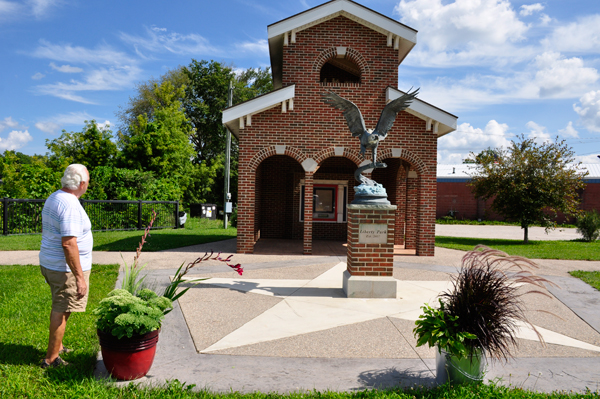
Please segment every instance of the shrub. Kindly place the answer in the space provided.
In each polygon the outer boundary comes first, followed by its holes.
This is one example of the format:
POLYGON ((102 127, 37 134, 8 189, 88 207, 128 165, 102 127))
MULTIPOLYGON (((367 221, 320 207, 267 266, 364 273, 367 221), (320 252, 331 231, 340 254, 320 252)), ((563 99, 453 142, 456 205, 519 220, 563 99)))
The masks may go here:
POLYGON ((98 316, 97 324, 97 328, 106 333, 110 333, 120 339, 125 336, 130 338, 135 334, 141 335, 159 329, 166 309, 173 307, 171 301, 167 298, 163 297, 159 297, 152 291, 148 289, 143 289, 135 296, 123 289, 115 289, 109 293, 107 297, 100 301, 99 307, 94 310, 94 314, 98 316))
POLYGON ((583 213, 585 214, 582 217, 578 218, 576 225, 577 225, 577 232, 582 235, 584 240, 588 242, 594 241, 598 239, 600 235, 600 214, 595 210, 591 210, 593 211, 583 213))

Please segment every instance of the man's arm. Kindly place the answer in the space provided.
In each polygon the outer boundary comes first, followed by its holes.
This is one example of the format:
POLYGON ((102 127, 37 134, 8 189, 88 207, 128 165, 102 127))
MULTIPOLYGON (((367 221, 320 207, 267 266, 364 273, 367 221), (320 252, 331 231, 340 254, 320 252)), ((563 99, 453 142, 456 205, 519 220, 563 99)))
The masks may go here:
POLYGON ((86 295, 88 288, 85 280, 80 262, 80 256, 77 241, 77 237, 73 236, 62 237, 62 245, 67 263, 74 275, 75 275, 77 287, 77 294, 79 300, 86 295))

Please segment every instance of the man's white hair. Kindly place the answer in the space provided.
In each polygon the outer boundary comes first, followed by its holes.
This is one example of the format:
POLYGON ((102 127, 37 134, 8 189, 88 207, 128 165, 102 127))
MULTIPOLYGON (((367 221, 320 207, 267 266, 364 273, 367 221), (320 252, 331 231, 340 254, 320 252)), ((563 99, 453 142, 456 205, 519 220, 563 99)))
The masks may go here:
POLYGON ((87 169, 84 165, 80 164, 72 164, 67 167, 61 180, 62 187, 72 190, 77 190, 79 187, 81 182, 88 180, 88 174, 87 169))

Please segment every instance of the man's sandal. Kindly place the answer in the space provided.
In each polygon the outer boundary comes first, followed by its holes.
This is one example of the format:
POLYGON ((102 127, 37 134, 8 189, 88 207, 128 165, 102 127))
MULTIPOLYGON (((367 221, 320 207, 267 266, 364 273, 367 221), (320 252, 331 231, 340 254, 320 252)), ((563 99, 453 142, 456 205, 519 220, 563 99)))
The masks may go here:
POLYGON ((59 356, 61 354, 64 354, 72 352, 73 350, 64 346, 63 347, 59 352, 59 356))
POLYGON ((70 363, 64 361, 59 355, 53 362, 49 363, 45 360, 47 359, 42 359, 40 366, 43 370, 50 367, 54 368, 62 366, 66 366, 70 363))

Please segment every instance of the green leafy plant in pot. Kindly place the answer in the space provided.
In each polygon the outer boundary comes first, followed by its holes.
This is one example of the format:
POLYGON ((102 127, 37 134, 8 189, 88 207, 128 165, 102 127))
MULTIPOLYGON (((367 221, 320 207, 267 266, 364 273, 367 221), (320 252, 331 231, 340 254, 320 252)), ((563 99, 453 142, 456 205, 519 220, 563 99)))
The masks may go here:
POLYGON ((225 263, 242 276, 243 270, 239 264, 230 264, 231 256, 222 259, 220 254, 207 253, 184 266, 185 262, 178 269, 170 283, 160 296, 152 290, 144 287, 145 276, 139 275, 145 266, 139 266, 139 257, 156 217, 155 212, 143 235, 132 264, 128 266, 125 261, 125 271, 121 289, 115 289, 108 294, 94 311, 97 316, 97 329, 104 363, 108 372, 115 378, 122 380, 132 380, 145 376, 153 364, 160 329, 164 318, 173 308, 172 303, 186 293, 191 287, 180 290, 179 286, 183 283, 196 283, 207 279, 205 278, 189 279, 185 277, 190 270, 202 262, 213 260, 225 263))
POLYGON ((480 245, 462 257, 462 265, 457 275, 453 279, 452 288, 438 296, 439 308, 434 308, 426 304, 422 307, 423 313, 415 323, 414 334, 417 339, 417 346, 427 344, 431 347, 436 345, 437 383, 442 384, 448 381, 455 383, 482 381, 485 373, 486 358, 508 361, 512 357, 511 350, 517 346, 516 334, 519 322, 527 323, 536 333, 541 343, 544 344, 543 337, 527 319, 524 310, 523 295, 542 295, 552 298, 544 289, 546 284, 556 285, 548 280, 532 273, 538 266, 529 259, 516 256, 509 256, 503 252, 480 245))

